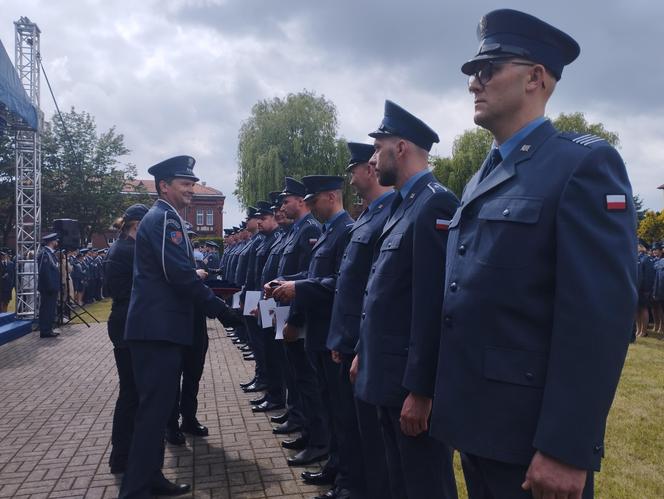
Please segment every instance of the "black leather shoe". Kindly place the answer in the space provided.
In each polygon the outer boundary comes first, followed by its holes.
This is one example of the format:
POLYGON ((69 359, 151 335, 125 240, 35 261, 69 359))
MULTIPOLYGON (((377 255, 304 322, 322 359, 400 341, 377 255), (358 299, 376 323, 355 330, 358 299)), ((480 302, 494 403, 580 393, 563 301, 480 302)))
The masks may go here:
POLYGON ((165 437, 166 441, 173 445, 178 445, 176 446, 184 445, 186 442, 185 436, 180 429, 167 429, 165 433, 165 437))
POLYGON ((282 414, 275 416, 270 417, 270 421, 273 423, 277 424, 281 424, 285 423, 288 419, 288 411, 287 411, 282 414))
POLYGON ((243 359, 246 361, 255 361, 255 356, 252 354, 248 356, 244 356, 243 359))
POLYGON ((183 421, 181 427, 181 431, 192 435, 204 437, 209 435, 208 427, 201 425, 199 421, 194 420, 192 421, 183 421))
POLYGON ((253 378, 253 379, 248 382, 240 383, 239 386, 243 389, 244 389, 253 384, 257 381, 256 377, 253 378))
POLYGON ((308 438, 303 436, 301 436, 294 439, 289 439, 281 441, 281 446, 286 449, 293 450, 303 450, 307 448, 308 438))
POLYGON ((266 390, 268 387, 265 383, 257 382, 242 390, 246 393, 253 393, 266 390))
POLYGON ((260 404, 252 407, 252 412, 256 413, 260 413, 283 409, 284 408, 284 404, 273 403, 266 400, 260 404))
POLYGON ((188 484, 179 484, 171 482, 162 476, 162 477, 154 482, 151 487, 150 491, 152 495, 163 496, 176 496, 185 494, 191 491, 191 486, 188 484))
POLYGON ((301 430, 302 428, 301 426, 294 423, 289 423, 291 422, 287 421, 286 422, 272 429, 273 434, 289 434, 301 430))
POLYGON ((252 405, 259 405, 266 401, 266 395, 264 395, 256 399, 251 400, 248 402, 252 405))
POLYGON ((224 326, 224 328, 227 333, 231 333, 235 331, 235 328, 229 326, 229 327, 224 326))
POLYGON ((250 346, 249 345, 245 345, 241 347, 240 346, 240 351, 245 352, 251 352, 252 350, 250 346))
POLYGON ((336 487, 332 489, 321 495, 315 496, 315 499, 350 499, 351 495, 350 490, 343 488, 336 487))
POLYGON ((241 345, 240 344, 244 345, 243 341, 240 338, 236 338, 232 340, 233 343, 237 345, 241 345))
POLYGON ((333 471, 323 466, 323 469, 319 472, 315 472, 305 471, 301 473, 301 477, 305 483, 312 485, 333 485, 337 474, 336 471, 333 471))
POLYGON ((325 447, 308 447, 291 457, 287 458, 288 466, 304 466, 326 459, 328 456, 328 449, 325 447))
POLYGON ((51 332, 48 333, 40 334, 40 338, 54 338, 58 337, 58 334, 51 332))

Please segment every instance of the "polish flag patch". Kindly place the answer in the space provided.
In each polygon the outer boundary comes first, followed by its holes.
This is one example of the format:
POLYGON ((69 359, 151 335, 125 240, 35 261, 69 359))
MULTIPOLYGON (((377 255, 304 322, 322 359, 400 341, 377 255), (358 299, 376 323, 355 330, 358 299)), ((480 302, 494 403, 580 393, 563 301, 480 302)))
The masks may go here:
POLYGON ((436 219, 436 224, 435 226, 436 230, 446 231, 450 228, 449 227, 451 221, 449 220, 440 219, 436 219))
POLYGON ((607 194, 605 204, 607 211, 625 211, 627 208, 627 199, 625 194, 607 194))

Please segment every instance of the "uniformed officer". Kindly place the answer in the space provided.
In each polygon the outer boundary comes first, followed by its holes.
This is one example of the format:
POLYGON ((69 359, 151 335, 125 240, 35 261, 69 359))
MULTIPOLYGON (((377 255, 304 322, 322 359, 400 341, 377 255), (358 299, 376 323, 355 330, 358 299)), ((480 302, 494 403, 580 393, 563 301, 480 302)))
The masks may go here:
MULTIPOLYGON (((288 458, 289 465, 301 466, 324 459, 328 454, 329 437, 325 421, 325 415, 315 371, 304 349, 304 338, 291 341, 282 341, 287 357, 286 381, 289 392, 294 394, 288 401, 288 419, 272 431, 277 434, 289 433, 302 427, 302 437, 281 442, 285 448, 302 451, 309 445, 310 450, 304 456, 298 455, 288 458)), ((305 201, 306 191, 305 185, 290 177, 286 177, 284 190, 282 194, 282 210, 287 217, 294 221, 289 232, 286 236, 277 272, 278 276, 276 280, 285 280, 285 276, 295 275, 308 270, 312 255, 312 249, 321 235, 321 225, 315 219, 305 201)), ((269 282, 263 287, 267 297, 271 296, 272 289, 269 282)))
POLYGON ((635 320, 636 326, 635 337, 643 337, 648 335, 647 331, 649 320, 649 308, 652 303, 652 296, 656 275, 654 264, 654 259, 649 255, 650 245, 644 240, 639 238, 637 250, 638 251, 637 264, 637 290, 638 296, 635 320))
POLYGON ((178 210, 182 210, 192 201, 194 184, 199 179, 193 174, 194 158, 187 156, 176 156, 153 166, 147 171, 154 176, 159 198, 141 221, 136 240, 133 284, 125 332, 125 338, 129 345, 139 401, 128 464, 120 492, 122 498, 149 497, 150 493, 161 495, 175 495, 190 491, 190 485, 170 483, 160 471, 160 463, 163 456, 163 439, 167 421, 175 402, 176 388, 180 373, 181 353, 182 346, 191 345, 195 303, 201 306, 208 317, 218 317, 228 314, 228 308, 203 282, 196 273, 192 250, 178 210))
POLYGON ((217 270, 219 269, 220 262, 219 261, 219 245, 213 241, 205 241, 205 246, 208 251, 206 262, 208 269, 217 270))
MULTIPOLYGON (((261 364, 261 368, 266 385, 266 392, 264 396, 254 401, 252 408, 252 412, 266 412, 284 408, 284 400, 283 379, 279 371, 279 365, 274 358, 267 358, 272 355, 269 351, 270 343, 274 341, 274 333, 263 329, 264 324, 259 328, 255 338, 256 347, 257 375, 259 361, 261 364)), ((253 273, 248 279, 252 279, 251 290, 262 291, 264 283, 261 278, 272 247, 280 236, 274 214, 271 202, 263 201, 257 201, 258 231, 263 235, 263 239, 257 248, 253 273)))
POLYGON ((655 241, 652 246, 652 252, 654 263, 654 280, 652 292, 652 306, 654 327, 653 332, 661 334, 664 333, 664 249, 664 244, 660 241, 655 241))
POLYGON ((59 243, 59 237, 57 233, 50 233, 42 238, 43 246, 38 256, 38 290, 40 294, 39 313, 39 326, 41 338, 57 337, 59 333, 53 331, 53 326, 56 316, 57 300, 60 289, 60 276, 59 267, 55 251, 59 243))
MULTIPOLYGON (((327 348, 331 351, 333 360, 339 364, 339 401, 334 413, 338 417, 339 433, 339 450, 341 459, 349 463, 349 478, 347 488, 352 488, 372 499, 389 497, 390 493, 384 446, 375 407, 355 397, 349 375, 350 368, 359 335, 360 318, 365 290, 373 258, 373 249, 388 216, 394 193, 392 187, 380 185, 374 167, 368 163, 374 152, 374 145, 350 142, 348 146, 351 156, 346 169, 350 176, 350 183, 367 206, 351 228, 337 279, 329 334, 327 340, 327 348), (358 448, 357 442, 363 444, 358 448)), ((332 483, 326 467, 320 472, 307 474, 304 481, 314 484, 332 483)))
MULTIPOLYGON (((338 435, 331 431, 332 415, 338 403, 338 368, 331 358, 326 345, 337 273, 353 220, 343 208, 343 177, 328 175, 313 175, 302 178, 307 193, 304 199, 316 218, 323 223, 322 234, 313 245, 311 261, 307 270, 294 275, 284 276, 286 282, 277 281, 280 285, 272 292, 275 299, 281 302, 290 302, 290 312, 284 331, 285 342, 297 340, 300 328, 306 329, 305 350, 315 371, 325 413, 317 417, 323 424, 310 426, 305 448, 290 460, 291 464, 305 464, 320 453, 317 443, 322 442, 325 434, 330 440, 330 461, 339 472, 339 486, 347 495, 350 484, 348 480, 348 462, 340 462, 338 454, 338 435)), ((297 381, 300 393, 304 395, 311 380, 301 378, 298 372, 297 381)), ((309 398, 304 398, 306 408, 310 403, 309 398)))
POLYGON ((456 497, 456 487, 453 474, 451 449, 428 436, 428 425, 432 402, 440 329, 440 309, 444 292, 439 279, 444 274, 447 225, 458 205, 457 197, 436 181, 428 167, 428 155, 433 143, 439 141, 437 133, 415 116, 388 100, 385 104, 384 118, 376 131, 370 134, 374 139, 375 154, 369 162, 376 170, 381 185, 394 185, 397 191, 390 207, 391 213, 375 246, 374 260, 367 286, 360 326, 360 337, 354 362, 357 371, 356 394, 359 398, 378 407, 382 427, 393 494, 397 497, 456 497))
POLYGON ((119 379, 119 390, 114 412, 111 440, 112 446, 109 462, 111 473, 123 473, 126 469, 134 426, 134 420, 138 403, 138 396, 132 368, 131 353, 124 338, 125 326, 132 288, 135 241, 139 223, 149 210, 144 204, 134 204, 128 208, 116 226, 120 231, 119 237, 113 244, 104 263, 105 268, 103 285, 105 296, 112 298, 111 312, 108 321, 108 334, 113 346, 113 351, 119 379))
MULTIPOLYGON (((275 410, 280 406, 284 406, 287 398, 290 406, 296 405, 294 401, 298 391, 291 392, 287 390, 285 374, 286 362, 285 353, 280 340, 275 340, 275 327, 266 327, 264 323, 263 333, 266 339, 266 369, 268 374, 266 396, 265 402, 256 408, 256 412, 262 412, 270 410, 275 410)), ((285 216, 281 207, 280 192, 270 192, 270 207, 261 208, 261 226, 264 230, 269 227, 276 226, 273 232, 272 242, 259 252, 258 256, 262 258, 262 254, 267 248, 267 254, 258 279, 259 289, 263 289, 264 285, 277 277, 279 261, 284 247, 285 237, 290 227, 290 220, 285 216)), ((286 418, 277 420, 284 422, 286 418)))
POLYGON ((474 122, 490 131, 495 141, 485 162, 466 187, 460 206, 449 227, 442 334, 431 429, 432 435, 463 451, 466 479, 471 498, 518 497, 593 497, 592 474, 600 468, 606 419, 625 358, 636 301, 634 252, 636 221, 631 188, 621 157, 607 142, 590 134, 559 133, 545 117, 545 107, 564 68, 579 55, 579 45, 568 35, 535 17, 505 8, 483 16, 478 27, 480 46, 477 55, 462 66, 475 102, 474 122), (597 248, 611 248, 598 258, 597 248))
POLYGON ((0 313, 8 312, 7 311, 8 304, 12 297, 12 291, 15 285, 16 276, 15 269, 15 263, 10 259, 9 250, 0 252, 0 313))
MULTIPOLYGON (((241 306, 244 307, 244 299, 246 291, 255 291, 255 278, 256 252, 263 241, 264 237, 258 230, 258 222, 259 216, 256 208, 249 206, 247 212, 247 231, 251 236, 248 243, 244 247, 239 254, 235 281, 238 286, 244 289, 241 299, 241 306)), ((266 374, 264 367, 264 353, 261 349, 263 345, 259 340, 260 331, 258 327, 256 317, 252 316, 243 316, 247 344, 239 348, 244 353, 244 359, 255 361, 255 383, 243 389, 246 393, 252 393, 264 390, 267 386, 266 374)), ((252 400, 255 402, 261 398, 252 400)))
MULTIPOLYGON (((200 423, 197 417, 199 385, 204 369, 205 360, 209 345, 209 338, 207 330, 207 319, 204 311, 198 304, 194 303, 193 339, 191 346, 184 346, 182 350, 181 379, 177 384, 176 400, 166 430, 166 440, 170 443, 176 445, 183 445, 186 441, 184 433, 202 437, 209 436, 208 428, 200 423), (178 422, 181 415, 182 421, 181 426, 178 422)), ((196 261, 194 250, 194 259, 196 263, 196 271, 200 278, 205 279, 208 275, 207 270, 200 268, 200 263, 196 261)), ((184 227, 190 239, 197 236, 190 223, 185 222, 184 227)))

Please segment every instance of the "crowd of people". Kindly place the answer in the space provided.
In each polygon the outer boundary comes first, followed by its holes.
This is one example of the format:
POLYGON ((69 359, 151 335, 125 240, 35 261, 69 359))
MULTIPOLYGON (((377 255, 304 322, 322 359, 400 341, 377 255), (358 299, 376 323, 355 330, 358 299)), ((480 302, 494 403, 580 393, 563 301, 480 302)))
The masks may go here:
POLYGON ((569 35, 528 14, 504 8, 485 15, 479 24, 479 52, 462 66, 475 106, 474 121, 494 134, 493 148, 459 199, 435 179, 428 166, 429 150, 440 137, 426 123, 392 101, 386 101, 382 121, 370 135, 374 143, 350 142, 347 177, 325 175, 285 178, 282 191, 266 193, 239 227, 228 229, 216 279, 211 282, 180 213, 191 201, 196 178, 192 156, 176 156, 151 167, 159 198, 151 208, 131 207, 124 216, 126 234, 108 253, 106 273, 122 275, 123 291, 111 291, 119 316, 108 323, 116 348, 121 390, 131 380, 128 408, 116 407, 111 468, 124 473, 120 498, 185 494, 190 485, 168 481, 161 472, 165 441, 180 446, 186 433, 203 436, 210 432, 196 417, 196 397, 207 346, 206 317, 219 319, 248 361, 255 361, 255 376, 240 386, 257 397, 249 402, 256 413, 268 412, 284 448, 293 450, 286 463, 297 467, 325 461, 320 472, 303 471, 301 478, 307 483, 330 486, 321 498, 457 498, 452 451, 459 450, 470 498, 535 497, 590 498, 594 495, 593 474, 600 469, 606 420, 624 362, 637 303, 636 214, 624 163, 613 147, 594 135, 558 132, 543 115, 564 67, 579 55, 579 46, 569 35), (367 206, 354 220, 342 203, 346 177, 367 206), (264 319, 261 307, 272 299, 284 316, 280 324, 264 319), (226 302, 215 294, 219 289, 241 290, 226 302), (612 248, 598 259, 596 247, 612 248), (258 295, 262 305, 247 305, 258 295))
MULTIPOLYGON (((317 175, 284 179, 283 190, 266 193, 237 228, 227 229, 221 259, 214 243, 201 245, 179 213, 191 202, 196 178, 192 156, 176 156, 150 167, 159 197, 153 206, 132 205, 119 222, 120 237, 109 250, 103 266, 104 294, 114 299, 108 329, 118 369, 120 389, 113 419, 111 472, 123 474, 120 498, 186 494, 191 486, 167 480, 162 473, 165 441, 182 446, 185 432, 202 438, 210 432, 197 418, 197 397, 207 349, 207 317, 220 320, 247 360, 255 362, 255 377, 240 384, 245 392, 258 394, 249 403, 255 413, 270 413, 274 434, 284 435, 282 446, 293 451, 286 461, 295 468, 325 461, 320 472, 302 471, 301 480, 330 488, 316 498, 457 498, 452 452, 459 451, 470 498, 591 498, 594 493, 593 479, 603 457, 606 420, 621 372, 638 303, 641 308, 652 305, 662 286, 649 281, 650 263, 635 265, 636 214, 625 166, 617 151, 598 136, 558 132, 545 117, 545 108, 566 66, 576 59, 581 48, 569 35, 531 15, 503 8, 485 15, 478 26, 479 50, 463 67, 474 102, 474 122, 491 132, 495 140, 485 161, 468 183, 460 200, 431 174, 427 159, 438 134, 419 118, 388 99, 371 144, 350 141, 347 176, 317 175), (259 308, 244 309, 251 292, 286 309, 284 324, 263 323, 259 308), (346 179, 364 201, 365 210, 354 220, 345 209, 342 196, 346 179), (238 300, 222 300, 213 289, 239 289, 238 300), (598 259, 595 248, 611 248, 598 259)), ((47 238, 45 251, 50 263, 55 244, 47 238)), ((643 252, 638 262, 652 262, 643 252)))
POLYGON ((643 240, 639 240, 638 249, 638 306, 635 323, 635 338, 648 336, 650 321, 653 325, 652 332, 664 335, 664 241, 656 241, 651 245, 643 240))

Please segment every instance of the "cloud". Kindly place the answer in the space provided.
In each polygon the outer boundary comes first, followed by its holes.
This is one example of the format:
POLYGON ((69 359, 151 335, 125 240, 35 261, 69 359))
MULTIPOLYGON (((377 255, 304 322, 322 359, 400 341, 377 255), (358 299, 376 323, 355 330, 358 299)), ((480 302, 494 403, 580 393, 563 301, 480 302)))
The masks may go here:
MULTIPOLYGON (((367 1, 316 2, 300 0, 178 0, 50 2, 46 0, 4 0, 0 37, 11 55, 13 47, 13 21, 26 14, 41 27, 43 60, 61 108, 86 110, 96 118, 100 131, 116 125, 132 152, 126 160, 136 164, 140 174, 146 175, 147 167, 171 154, 194 154, 201 179, 227 194, 226 225, 237 224, 243 214, 233 195, 238 131, 256 101, 306 89, 325 95, 338 106, 340 134, 350 140, 365 140, 381 119, 384 99, 391 98, 419 116, 437 130, 442 139, 433 152, 448 156, 454 137, 473 126, 471 101, 459 66, 476 51, 475 27, 481 15, 494 7, 493 2, 367 1)), ((581 111, 620 134, 634 188, 652 209, 662 209, 663 195, 655 188, 664 182, 661 165, 664 147, 659 137, 664 111, 657 82, 664 81, 664 66, 652 62, 650 52, 659 39, 659 21, 664 15, 664 4, 609 0, 599 9, 591 3, 564 1, 546 5, 516 0, 510 6, 532 12, 571 33, 582 46, 581 58, 565 71, 548 113, 581 111)), ((48 118, 55 110, 42 79, 42 106, 48 118)))

